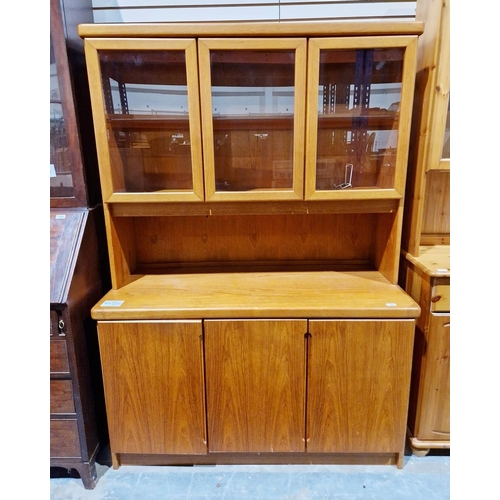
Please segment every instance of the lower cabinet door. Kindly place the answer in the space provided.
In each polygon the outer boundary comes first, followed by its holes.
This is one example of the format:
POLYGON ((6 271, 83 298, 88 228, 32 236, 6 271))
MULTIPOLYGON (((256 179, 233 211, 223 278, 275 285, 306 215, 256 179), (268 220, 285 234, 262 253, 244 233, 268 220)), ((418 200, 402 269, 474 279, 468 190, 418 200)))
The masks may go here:
POLYGON ((305 364, 307 320, 205 320, 205 344, 208 436, 210 452, 290 452, 305 451, 305 364))
POLYGON ((204 400, 202 329, 201 320, 188 321, 128 322, 99 322, 98 330, 111 449, 112 453, 167 454, 203 454, 207 453, 204 400))
POLYGON ((309 325, 308 367, 307 452, 364 453, 401 452, 405 441, 412 354, 415 324, 414 320, 310 320, 309 325))
POLYGON ((414 436, 421 440, 450 440, 450 314, 431 313, 429 317, 429 325, 426 334, 426 346, 422 361, 422 371, 420 381, 420 387, 418 407, 418 418, 414 436))

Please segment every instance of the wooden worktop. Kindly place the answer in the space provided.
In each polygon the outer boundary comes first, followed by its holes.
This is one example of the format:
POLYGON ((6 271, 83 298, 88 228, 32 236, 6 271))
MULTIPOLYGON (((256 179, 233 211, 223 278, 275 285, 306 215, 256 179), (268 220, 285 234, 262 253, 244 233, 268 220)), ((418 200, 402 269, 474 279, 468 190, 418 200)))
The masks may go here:
POLYGON ((149 320, 221 318, 373 318, 417 318, 420 313, 420 306, 397 285, 392 284, 377 271, 342 272, 326 271, 305 271, 301 272, 245 272, 143 275, 118 290, 109 291, 92 310, 92 317, 97 320, 149 320))
POLYGON ((450 245, 433 245, 431 246, 421 246, 419 250, 419 256, 415 257, 407 252, 403 252, 403 254, 409 261, 430 276, 437 277, 450 277, 450 245))

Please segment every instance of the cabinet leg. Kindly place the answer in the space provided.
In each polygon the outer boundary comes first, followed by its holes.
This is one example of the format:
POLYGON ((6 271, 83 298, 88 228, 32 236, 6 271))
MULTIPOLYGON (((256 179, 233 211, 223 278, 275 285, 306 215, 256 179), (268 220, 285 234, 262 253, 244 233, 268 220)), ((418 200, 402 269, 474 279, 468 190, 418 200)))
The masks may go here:
POLYGON ((97 483, 97 474, 95 462, 89 463, 87 462, 80 465, 76 468, 79 473, 85 489, 94 489, 97 483))
POLYGON ((410 444, 410 449, 411 447, 412 454, 418 457, 424 457, 429 453, 430 449, 431 448, 416 448, 410 444))
POLYGON ((433 449, 450 449, 450 444, 449 440, 437 441, 421 440, 411 436, 409 436, 408 444, 412 454, 418 457, 424 457, 433 449))
POLYGON ((112 463, 113 470, 114 469, 118 469, 120 465, 119 458, 118 460, 118 455, 115 453, 111 453, 112 463))

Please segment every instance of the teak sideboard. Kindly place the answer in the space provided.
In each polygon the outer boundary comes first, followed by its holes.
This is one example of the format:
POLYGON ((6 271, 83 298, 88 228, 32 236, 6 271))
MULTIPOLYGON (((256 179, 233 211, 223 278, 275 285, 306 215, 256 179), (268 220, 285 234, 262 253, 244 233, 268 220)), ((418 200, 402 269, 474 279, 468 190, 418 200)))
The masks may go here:
POLYGON ((346 463, 403 464, 415 322, 421 307, 397 285, 407 161, 418 40, 423 23, 369 23, 240 23, 80 25, 79 32, 85 42, 113 287, 91 310, 97 323, 113 464, 315 463, 346 463))

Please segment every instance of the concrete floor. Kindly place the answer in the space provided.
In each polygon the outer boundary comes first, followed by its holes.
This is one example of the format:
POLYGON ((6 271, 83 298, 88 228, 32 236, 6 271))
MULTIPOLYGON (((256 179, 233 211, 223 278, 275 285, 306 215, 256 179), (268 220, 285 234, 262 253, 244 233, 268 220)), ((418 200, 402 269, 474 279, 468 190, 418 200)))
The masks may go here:
POLYGON ((50 500, 57 500, 200 500, 211 499, 238 500, 331 500, 335 499, 348 500, 446 500, 450 498, 450 450, 433 450, 425 457, 417 457, 407 452, 402 470, 392 466, 336 465, 270 465, 170 466, 122 466, 115 470, 106 465, 97 464, 98 481, 94 490, 85 490, 79 476, 50 478, 50 500))

